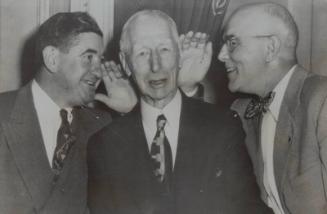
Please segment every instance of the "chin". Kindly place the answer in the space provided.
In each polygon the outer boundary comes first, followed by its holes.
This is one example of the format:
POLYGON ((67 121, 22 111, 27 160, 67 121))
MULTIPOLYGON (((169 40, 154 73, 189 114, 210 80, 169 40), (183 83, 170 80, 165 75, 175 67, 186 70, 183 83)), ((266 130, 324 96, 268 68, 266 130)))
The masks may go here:
POLYGON ((237 92, 237 89, 231 85, 229 83, 228 87, 229 91, 234 93, 237 92))
POLYGON ((94 95, 86 95, 82 97, 81 98, 80 103, 81 101, 80 105, 87 105, 94 101, 94 95))

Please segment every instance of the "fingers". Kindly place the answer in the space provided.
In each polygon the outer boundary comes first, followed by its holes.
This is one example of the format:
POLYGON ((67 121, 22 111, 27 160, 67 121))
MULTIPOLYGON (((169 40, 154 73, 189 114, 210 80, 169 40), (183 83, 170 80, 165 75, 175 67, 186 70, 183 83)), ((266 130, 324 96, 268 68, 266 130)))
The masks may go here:
POLYGON ((193 36, 194 33, 191 31, 189 31, 186 35, 182 35, 183 37, 182 36, 183 40, 181 42, 181 46, 183 50, 186 49, 188 49, 190 46, 191 40, 193 36))
POLYGON ((205 48, 205 56, 207 56, 211 58, 212 56, 213 49, 212 46, 212 42, 208 42, 205 48))
POLYGON ((189 48, 193 48, 201 49, 205 48, 206 45, 208 41, 209 37, 206 33, 197 32, 195 33, 191 31, 189 31, 186 35, 182 34, 179 39, 180 39, 182 50, 188 50, 189 48))
POLYGON ((117 64, 113 61, 107 61, 103 63, 102 63, 101 67, 102 69, 102 73, 103 79, 105 83, 109 81, 110 82, 114 81, 118 79, 124 78, 124 73, 123 75, 122 69, 120 65, 121 64, 117 64))
POLYGON ((197 37, 198 41, 197 47, 201 49, 204 48, 208 40, 208 35, 204 33, 198 33, 197 37))
POLYGON ((180 45, 181 44, 183 44, 185 38, 185 34, 181 34, 179 38, 180 45))
POLYGON ((208 42, 205 47, 205 49, 203 57, 201 61, 202 64, 207 66, 209 68, 211 63, 213 51, 212 44, 212 42, 208 42))
POLYGON ((201 36, 202 36, 202 33, 200 32, 196 32, 198 33, 195 33, 193 37, 192 36, 190 46, 194 48, 197 48, 199 44, 201 36))
POLYGON ((118 79, 123 77, 123 75, 122 70, 120 65, 115 63, 114 61, 107 61, 103 63, 103 64, 105 68, 105 72, 106 70, 107 74, 113 77, 118 79))
POLYGON ((107 102, 108 104, 108 99, 109 99, 111 95, 109 94, 107 95, 109 96, 107 96, 103 94, 97 93, 94 98, 96 100, 106 104, 107 102))

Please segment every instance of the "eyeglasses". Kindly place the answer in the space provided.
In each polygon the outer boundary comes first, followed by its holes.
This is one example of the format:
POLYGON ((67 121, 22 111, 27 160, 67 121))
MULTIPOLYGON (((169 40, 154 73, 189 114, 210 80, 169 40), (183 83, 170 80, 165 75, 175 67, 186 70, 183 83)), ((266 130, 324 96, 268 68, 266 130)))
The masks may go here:
MULTIPOLYGON (((226 45, 228 51, 231 53, 241 44, 240 38, 233 35, 226 35, 228 36, 224 36, 223 40, 223 44, 221 45, 226 45)), ((274 36, 274 34, 270 34, 266 35, 260 35, 244 36, 243 38, 247 37, 254 38, 259 38, 257 39, 264 38, 268 38, 274 36)))

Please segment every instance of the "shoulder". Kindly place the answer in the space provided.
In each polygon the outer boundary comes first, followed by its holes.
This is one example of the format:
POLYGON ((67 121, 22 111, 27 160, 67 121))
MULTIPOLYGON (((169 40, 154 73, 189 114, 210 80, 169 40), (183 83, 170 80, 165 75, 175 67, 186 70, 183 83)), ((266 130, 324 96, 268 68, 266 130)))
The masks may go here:
POLYGON ((12 91, 1 93, 0 94, 0 121, 2 121, 8 119, 15 103, 16 98, 18 93, 17 89, 16 91, 12 91))
POLYGON ((321 76, 315 74, 311 74, 305 79, 300 95, 300 100, 299 105, 301 108, 302 112, 307 112, 310 116, 310 117, 318 119, 317 118, 323 113, 324 115, 326 110, 327 90, 327 77, 321 76))
POLYGON ((201 115, 203 116, 215 114, 217 110, 216 106, 213 104, 207 103, 203 101, 193 98, 183 97, 182 108, 182 110, 193 112, 197 112, 197 115, 201 115))
POLYGON ((114 141, 121 140, 126 137, 126 133, 132 134, 132 133, 135 129, 135 125, 138 117, 136 116, 134 112, 132 112, 123 116, 117 117, 111 122, 102 127, 101 129, 92 136, 91 141, 95 142, 95 143, 104 141, 108 141, 109 138, 112 143, 114 141))
POLYGON ((77 111, 84 116, 87 116, 89 120, 90 119, 99 122, 106 123, 104 124, 109 124, 112 120, 111 114, 110 113, 106 111, 101 109, 85 107, 84 106, 79 108, 78 109, 77 111))
POLYGON ((306 98, 307 99, 311 97, 322 97, 326 96, 327 92, 327 77, 314 74, 311 74, 305 79, 302 90, 302 98, 306 98))
POLYGON ((230 109, 235 112, 240 116, 242 117, 245 113, 247 107, 251 101, 251 98, 239 98, 235 100, 231 105, 230 109))
POLYGON ((198 118, 196 125, 200 128, 206 129, 207 131, 211 130, 216 136, 221 134, 227 137, 229 134, 233 134, 237 133, 238 134, 243 132, 241 123, 240 118, 236 112, 228 108, 224 108, 211 104, 196 100, 188 99, 187 104, 193 110, 189 110, 189 117, 194 117, 198 118), (195 114, 197 116, 191 116, 195 114))
POLYGON ((135 123, 132 118, 130 114, 126 114, 126 115, 116 118, 112 123, 108 124, 91 136, 89 140, 88 147, 88 159, 91 161, 98 161, 102 162, 104 160, 109 160, 111 162, 115 160, 119 160, 125 153, 125 151, 133 150, 134 147, 132 146, 134 143, 136 128, 133 127, 135 123))
POLYGON ((299 107, 304 110, 304 111, 313 113, 314 112, 318 113, 326 101, 327 97, 327 77, 322 76, 311 73, 305 78, 305 79, 301 88, 300 87, 299 96, 299 102, 298 100, 299 107))

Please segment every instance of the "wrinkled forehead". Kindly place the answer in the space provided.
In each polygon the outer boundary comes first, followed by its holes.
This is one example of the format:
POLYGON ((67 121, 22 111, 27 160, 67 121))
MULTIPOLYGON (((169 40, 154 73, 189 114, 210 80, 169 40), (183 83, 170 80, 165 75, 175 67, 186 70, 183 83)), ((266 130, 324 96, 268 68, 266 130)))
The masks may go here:
POLYGON ((169 41, 176 42, 173 35, 172 28, 169 23, 169 21, 162 18, 161 17, 144 15, 139 17, 131 23, 129 31, 129 37, 132 42, 133 43, 137 42, 141 40, 144 41, 154 39, 161 39, 164 41, 169 41))
POLYGON ((261 35, 276 34, 276 27, 280 21, 273 17, 261 11, 255 10, 245 10, 243 11, 239 11, 232 15, 228 21, 224 29, 223 36, 224 38, 232 36, 238 36, 236 37, 246 36, 261 35))

